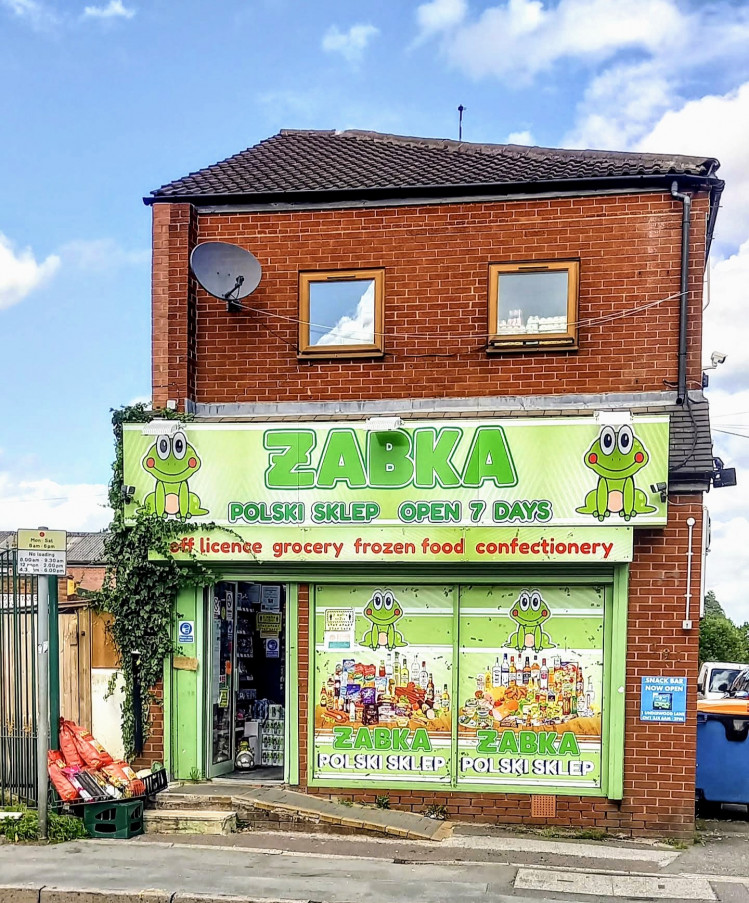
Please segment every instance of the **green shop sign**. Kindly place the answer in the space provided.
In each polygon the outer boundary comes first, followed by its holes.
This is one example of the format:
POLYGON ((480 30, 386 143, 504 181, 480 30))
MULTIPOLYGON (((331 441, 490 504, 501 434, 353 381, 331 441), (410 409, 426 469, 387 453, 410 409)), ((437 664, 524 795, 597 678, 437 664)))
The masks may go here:
POLYGON ((533 792, 602 792, 603 786, 604 623, 606 589, 591 585, 537 587, 531 584, 464 586, 383 585, 317 585, 313 595, 313 626, 310 689, 310 781, 323 784, 386 785, 440 784, 462 789, 527 788, 533 792))
POLYGON ((140 510, 183 521, 210 522, 230 527, 366 527, 387 526, 496 527, 603 526, 607 528, 664 525, 667 506, 648 487, 667 480, 669 417, 642 416, 617 426, 599 424, 592 418, 414 421, 394 431, 374 432, 350 423, 188 423, 172 435, 142 435, 142 425, 131 424, 124 427, 124 483, 136 487, 131 513, 140 510))

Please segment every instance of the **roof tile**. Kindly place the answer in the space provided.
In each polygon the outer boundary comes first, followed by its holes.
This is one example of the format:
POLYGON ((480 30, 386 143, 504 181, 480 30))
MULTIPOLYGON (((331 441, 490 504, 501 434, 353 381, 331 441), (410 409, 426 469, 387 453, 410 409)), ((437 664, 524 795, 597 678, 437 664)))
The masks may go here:
POLYGON ((712 177, 720 164, 715 158, 593 150, 571 150, 511 145, 479 144, 443 139, 418 138, 352 130, 346 131, 285 130, 225 160, 167 184, 151 193, 156 201, 183 197, 229 197, 306 192, 373 190, 495 186, 614 177, 681 175, 712 177))

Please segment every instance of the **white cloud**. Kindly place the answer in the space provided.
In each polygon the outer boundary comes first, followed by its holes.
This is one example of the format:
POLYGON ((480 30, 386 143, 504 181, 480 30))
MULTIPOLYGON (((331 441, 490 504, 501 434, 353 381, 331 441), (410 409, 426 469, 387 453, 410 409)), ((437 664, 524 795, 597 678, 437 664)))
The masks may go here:
POLYGON ((370 24, 355 24, 344 33, 335 25, 330 27, 324 36, 322 42, 322 49, 327 52, 338 52, 349 62, 354 64, 360 61, 369 42, 380 33, 378 28, 370 24))
POLYGON ((327 333, 317 340, 316 345, 345 345, 351 343, 375 343, 374 329, 375 289, 373 281, 360 297, 353 317, 344 315, 333 325, 327 333))
POLYGON ((507 136, 506 143, 510 144, 531 146, 535 144, 535 140, 530 130, 524 130, 522 131, 512 132, 507 136))
POLYGON ((151 254, 150 249, 125 249, 111 238, 86 240, 78 239, 68 242, 59 249, 59 253, 65 261, 82 269, 101 271, 116 269, 121 267, 146 265, 150 260, 151 254))
POLYGON ((123 18, 130 19, 134 17, 136 10, 124 6, 122 0, 111 0, 105 7, 95 6, 86 6, 83 13, 84 18, 110 19, 117 18, 123 18))
POLYGON ((462 23, 445 34, 442 46, 448 58, 454 65, 476 78, 495 76, 511 82, 527 81, 566 57, 593 63, 609 59, 625 49, 655 54, 665 42, 681 43, 690 19, 679 11, 675 0, 631 0, 627 4, 616 0, 561 0, 554 7, 538 0, 508 0, 508 2, 485 9, 475 21, 462 23))
POLYGON ((416 17, 420 32, 419 38, 423 39, 437 32, 441 32, 459 25, 466 16, 468 9, 467 0, 431 0, 417 7, 416 17))
POLYGON ((60 266, 60 258, 56 255, 50 255, 41 263, 37 262, 30 247, 16 251, 8 238, 0 232, 0 310, 16 304, 45 282, 49 280, 60 266))
POLYGON ((723 391, 738 391, 749 386, 749 318, 745 315, 749 304, 749 237, 734 254, 712 265, 710 276, 710 303, 704 315, 703 348, 703 363, 707 362, 712 351, 719 351, 727 354, 727 360, 717 371, 710 371, 711 384, 723 391))
POLYGON ((631 147, 651 128, 654 122, 678 101, 674 79, 667 67, 652 59, 635 63, 622 63, 605 70, 590 81, 577 108, 575 127, 561 140, 564 147, 584 147, 604 149, 619 149, 631 147))
POLYGON ((0 0, 0 4, 21 19, 27 22, 35 29, 42 30, 56 25, 60 22, 57 14, 47 5, 36 0, 0 0))
POLYGON ((703 363, 709 361, 710 352, 717 350, 727 354, 727 361, 717 369, 709 371, 711 385, 708 391, 715 454, 722 458, 726 466, 737 468, 737 487, 712 490, 704 500, 712 516, 712 549, 707 559, 706 588, 713 589, 729 615, 737 622, 749 621, 749 598, 745 592, 747 549, 749 545, 749 361, 745 350, 749 345, 749 324, 745 315, 749 282, 749 238, 736 253, 714 265, 711 278, 711 300, 704 317, 703 363))
POLYGON ((722 246, 730 245, 735 246, 749 236, 749 90, 749 81, 738 88, 724 95, 709 95, 683 104, 680 108, 666 112, 636 144, 636 149, 643 151, 715 156, 722 162, 718 175, 727 181, 716 226, 716 240, 722 246))
POLYGON ((0 471, 0 529, 11 530, 19 527, 43 525, 53 529, 92 531, 103 529, 111 521, 111 511, 107 506, 107 488, 105 484, 62 484, 49 479, 17 480, 8 471, 0 471))

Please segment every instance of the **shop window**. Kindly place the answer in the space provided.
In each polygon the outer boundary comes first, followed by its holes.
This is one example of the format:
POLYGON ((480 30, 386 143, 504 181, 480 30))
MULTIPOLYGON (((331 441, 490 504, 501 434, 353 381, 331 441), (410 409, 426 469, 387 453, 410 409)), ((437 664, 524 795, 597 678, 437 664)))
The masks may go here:
MULTIPOLYGON (((607 683, 604 645, 606 590, 602 585, 517 583, 501 585, 414 585, 383 583, 375 585, 318 584, 312 594, 311 681, 311 783, 321 786, 397 787, 404 784, 444 785, 471 792, 606 793, 609 747, 603 714, 607 683)), ((616 716, 623 723, 623 708, 616 716)))
POLYGON ((575 261, 536 262, 491 264, 489 276, 489 350, 502 351, 549 347, 577 348, 577 320, 579 263, 575 261))
POLYGON ((384 269, 300 273, 300 306, 299 352, 300 356, 335 357, 372 357, 383 353, 384 269))

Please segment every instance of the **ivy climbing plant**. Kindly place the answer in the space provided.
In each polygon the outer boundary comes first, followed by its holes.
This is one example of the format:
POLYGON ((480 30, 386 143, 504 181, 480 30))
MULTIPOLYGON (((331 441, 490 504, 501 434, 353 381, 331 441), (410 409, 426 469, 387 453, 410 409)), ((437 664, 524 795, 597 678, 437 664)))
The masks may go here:
POLYGON ((111 631, 120 659, 119 671, 124 679, 124 700, 122 708, 122 733, 126 756, 131 759, 135 750, 136 713, 134 709, 134 668, 137 663, 144 742, 151 730, 151 706, 159 701, 155 691, 163 676, 165 658, 174 651, 171 630, 175 601, 179 590, 186 585, 211 582, 211 571, 196 560, 178 561, 170 554, 169 546, 174 537, 199 526, 164 519, 154 514, 136 512, 134 502, 126 503, 123 494, 123 425, 127 423, 145 423, 155 418, 188 421, 191 416, 167 410, 147 409, 143 403, 114 410, 112 420, 115 442, 115 457, 109 491, 109 502, 114 514, 105 545, 107 568, 100 596, 101 607, 113 615, 111 631), (159 560, 149 560, 149 552, 156 552, 159 560))

